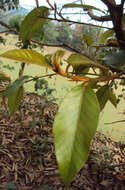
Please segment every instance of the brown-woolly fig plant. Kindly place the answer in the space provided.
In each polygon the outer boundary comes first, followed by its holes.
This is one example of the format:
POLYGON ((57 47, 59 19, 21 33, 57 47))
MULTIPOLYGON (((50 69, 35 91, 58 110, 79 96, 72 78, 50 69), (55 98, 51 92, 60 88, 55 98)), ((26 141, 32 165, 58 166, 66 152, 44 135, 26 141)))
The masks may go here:
MULTIPOLYGON (((11 83, 11 79, 7 74, 0 70, 0 80, 7 80, 10 84, 5 88, 1 89, 0 93, 3 98, 8 98, 8 104, 11 115, 17 110, 24 92, 24 83, 34 80, 34 78, 27 76, 23 76, 23 72, 25 67, 25 63, 34 64, 49 69, 52 73, 45 75, 48 76, 59 75, 66 78, 77 85, 67 93, 60 106, 55 118, 53 126, 53 133, 55 141, 55 152, 59 170, 67 189, 68 189, 70 183, 79 170, 82 168, 88 157, 90 147, 90 143, 97 129, 100 113, 104 108, 107 102, 110 101, 116 108, 118 100, 113 90, 117 86, 116 81, 118 80, 125 81, 125 21, 125 16, 123 8, 125 0, 121 0, 119 5, 116 0, 99 0, 99 3, 103 3, 108 9, 102 10, 91 5, 83 4, 81 0, 78 4, 72 3, 63 5, 59 10, 57 5, 51 3, 47 0, 48 7, 40 6, 38 0, 36 0, 36 7, 30 12, 25 17, 21 24, 19 33, 13 29, 10 29, 21 37, 23 48, 10 50, 0 55, 2 57, 12 59, 22 63, 20 74, 18 79, 11 83), (37 32, 41 31, 47 20, 55 20, 59 22, 64 22, 88 25, 88 23, 81 23, 64 17, 63 10, 73 8, 77 10, 80 9, 89 15, 91 19, 102 22, 112 21, 112 28, 103 27, 103 32, 99 33, 98 34, 96 41, 90 35, 81 33, 83 39, 84 49, 80 52, 66 43, 51 45, 52 46, 60 46, 68 48, 74 51, 64 62, 65 51, 60 49, 50 55, 45 55, 28 48, 28 43, 36 43, 42 45, 49 45, 38 41, 33 40, 33 38, 37 32), (66 69, 62 69, 62 61, 66 65, 66 69), (54 11, 54 17, 51 17, 50 11, 54 11)), ((10 30, 9 26, 5 24, 1 23, 2 24, 10 30)), ((100 29, 102 26, 98 26, 100 29)))

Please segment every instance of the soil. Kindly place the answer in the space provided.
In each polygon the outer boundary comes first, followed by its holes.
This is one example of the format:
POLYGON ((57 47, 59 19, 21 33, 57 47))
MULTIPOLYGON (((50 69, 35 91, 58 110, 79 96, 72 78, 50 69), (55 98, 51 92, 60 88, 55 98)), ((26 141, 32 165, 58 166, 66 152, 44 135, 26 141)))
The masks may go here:
MULTIPOLYGON (((8 112, 7 106, 2 105, 0 109, 0 189, 7 189, 11 190, 15 189, 24 190, 64 190, 65 186, 63 181, 60 176, 57 165, 56 158, 54 152, 54 139, 52 135, 52 126, 55 115, 58 109, 57 103, 49 103, 45 98, 33 93, 26 93, 18 110, 14 115, 10 116, 8 112)), ((98 132, 97 132, 91 144, 91 148, 88 160, 86 163, 76 176, 70 185, 69 190, 125 190, 125 145, 113 141, 109 138, 98 132)))

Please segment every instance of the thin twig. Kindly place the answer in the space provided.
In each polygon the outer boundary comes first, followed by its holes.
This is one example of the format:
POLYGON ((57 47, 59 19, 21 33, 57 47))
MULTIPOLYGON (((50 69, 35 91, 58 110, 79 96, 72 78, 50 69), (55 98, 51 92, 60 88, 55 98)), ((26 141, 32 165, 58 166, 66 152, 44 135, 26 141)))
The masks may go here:
MULTIPOLYGON (((103 75, 91 73, 84 73, 84 75, 89 75, 96 76, 100 76, 101 77, 103 75)), ((68 73, 75 74, 83 74, 83 73, 71 72, 68 73)))
POLYGON ((13 32, 17 34, 19 34, 19 33, 7 24, 2 21, 0 21, 0 25, 1 25, 13 32))
POLYGON ((46 1, 53 11, 55 9, 53 5, 51 4, 49 0, 46 0, 46 1))
POLYGON ((40 14, 41 12, 40 13, 39 1, 38 0, 35 0, 37 9, 40 14))
POLYGON ((75 51, 74 52, 82 54, 82 52, 74 48, 68 44, 66 43, 53 44, 40 42, 41 41, 31 40, 31 42, 35 43, 42 46, 55 47, 60 47, 67 48, 71 51, 75 51))
POLYGON ((71 20, 67 19, 62 18, 64 19, 57 19, 49 17, 39 16, 40 18, 49 19, 47 20, 52 20, 60 22, 68 22, 74 24, 78 24, 87 25, 95 27, 108 29, 113 30, 113 28, 102 26, 88 23, 76 21, 71 20))
POLYGON ((11 32, 13 31, 10 30, 3 30, 5 31, 0 31, 0 34, 11 32))
POLYGON ((103 123, 106 124, 114 124, 118 123, 125 122, 125 120, 118 120, 120 121, 116 121, 108 123, 103 123))
POLYGON ((36 77, 38 76, 36 76, 31 79, 28 80, 24 83, 32 82, 30 81, 35 81, 41 78, 50 77, 57 75, 57 73, 51 73, 53 74, 49 74, 36 77))
POLYGON ((38 0, 35 0, 36 4, 36 7, 39 8, 39 4, 38 0))

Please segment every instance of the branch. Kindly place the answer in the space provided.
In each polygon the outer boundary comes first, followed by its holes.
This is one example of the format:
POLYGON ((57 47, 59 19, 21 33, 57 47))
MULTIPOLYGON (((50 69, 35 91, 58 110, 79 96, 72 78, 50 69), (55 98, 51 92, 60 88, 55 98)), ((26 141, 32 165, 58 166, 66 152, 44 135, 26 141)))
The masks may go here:
POLYGON ((42 46, 54 47, 58 47, 67 48, 71 51, 75 51, 74 52, 82 54, 82 52, 74 48, 68 44, 66 43, 52 44, 44 43, 39 41, 33 40, 30 41, 32 42, 42 46))
POLYGON ((36 76, 31 79, 26 81, 25 83, 32 82, 30 81, 35 81, 41 78, 50 77, 57 75, 57 73, 54 73, 45 75, 41 76, 36 77, 38 76, 36 76))
POLYGON ((54 6, 51 4, 49 0, 46 0, 46 1, 53 11, 54 10, 55 10, 54 6))
POLYGON ((39 18, 44 18, 45 19, 52 20, 60 22, 66 22, 74 24, 79 24, 91 26, 95 27, 108 29, 113 30, 113 28, 102 26, 88 23, 76 21, 71 20, 67 19, 57 19, 49 17, 39 16, 39 18))
POLYGON ((115 0, 101 0, 105 5, 110 6, 116 6, 116 4, 115 0))
POLYGON ((109 123, 104 123, 107 124, 114 124, 118 123, 125 122, 125 120, 120 120, 118 121, 111 122, 109 123))
POLYGON ((121 6, 124 7, 125 0, 121 0, 121 6))
POLYGON ((107 21, 111 21, 112 20, 110 15, 102 16, 97 16, 93 14, 92 10, 90 10, 89 9, 88 14, 91 18, 91 19, 102 22, 107 21))
POLYGON ((39 4, 38 0, 35 0, 36 4, 36 6, 39 10, 39 4))
POLYGON ((19 33, 8 25, 2 21, 0 21, 0 25, 1 25, 13 32, 17 34, 19 34, 19 33))
POLYGON ((12 31, 10 30, 3 30, 5 31, 0 31, 0 34, 4 33, 8 33, 12 31))

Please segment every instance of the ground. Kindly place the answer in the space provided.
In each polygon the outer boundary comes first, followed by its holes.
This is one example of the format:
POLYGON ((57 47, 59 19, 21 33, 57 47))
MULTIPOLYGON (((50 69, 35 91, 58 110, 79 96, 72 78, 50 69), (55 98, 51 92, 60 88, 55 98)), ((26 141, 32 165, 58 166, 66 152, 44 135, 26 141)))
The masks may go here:
MULTIPOLYGON (((6 104, 1 107, 0 114, 0 189, 4 190, 8 189, 11 190, 15 189, 24 190, 63 190, 65 189, 63 180, 61 178, 58 169, 54 152, 54 139, 52 135, 52 126, 55 115, 58 109, 58 105, 55 103, 49 104, 47 100, 43 97, 33 93, 25 93, 25 94, 19 109, 13 116, 9 116, 6 104)), ((102 134, 97 132, 95 137, 92 142, 89 156, 88 160, 72 182, 70 186, 69 190, 123 190, 125 186, 125 168, 124 155, 125 157, 124 145, 113 141, 109 138, 102 134)))

